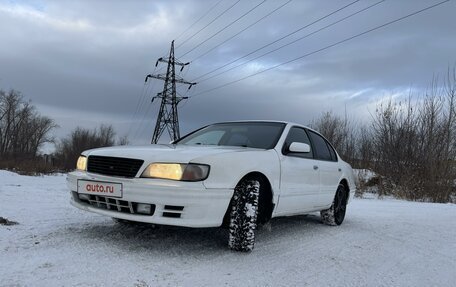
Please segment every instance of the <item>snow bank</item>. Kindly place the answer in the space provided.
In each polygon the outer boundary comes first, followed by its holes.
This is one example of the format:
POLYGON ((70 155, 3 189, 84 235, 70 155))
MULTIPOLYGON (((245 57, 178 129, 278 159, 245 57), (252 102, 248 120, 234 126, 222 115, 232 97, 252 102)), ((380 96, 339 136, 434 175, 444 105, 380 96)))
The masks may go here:
POLYGON ((374 177, 378 175, 374 172, 368 169, 353 169, 353 171, 355 175, 356 178, 359 179, 363 180, 366 182, 373 178, 374 177))

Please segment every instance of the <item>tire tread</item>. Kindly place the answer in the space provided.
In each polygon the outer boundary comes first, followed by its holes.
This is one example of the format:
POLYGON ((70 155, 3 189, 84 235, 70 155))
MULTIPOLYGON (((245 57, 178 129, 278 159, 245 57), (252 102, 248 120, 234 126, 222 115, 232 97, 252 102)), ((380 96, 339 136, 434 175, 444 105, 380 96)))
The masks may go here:
POLYGON ((255 236, 255 232, 257 225, 258 206, 260 190, 260 182, 255 179, 244 179, 235 188, 231 206, 229 230, 229 239, 228 244, 231 250, 248 252, 254 249, 255 236))

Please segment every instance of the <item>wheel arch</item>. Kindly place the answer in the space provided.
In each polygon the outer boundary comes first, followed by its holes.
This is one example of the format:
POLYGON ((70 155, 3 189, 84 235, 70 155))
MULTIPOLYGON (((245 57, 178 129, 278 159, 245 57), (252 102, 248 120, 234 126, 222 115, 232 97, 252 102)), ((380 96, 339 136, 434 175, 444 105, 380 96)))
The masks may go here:
MULTIPOLYGON (((272 186, 270 181, 268 177, 263 173, 259 171, 251 171, 244 175, 237 181, 236 185, 242 181, 248 178, 254 178, 260 180, 260 199, 259 206, 258 215, 257 219, 258 223, 263 224, 267 222, 272 218, 272 214, 275 207, 274 198, 274 194, 272 186)), ((223 221, 223 227, 229 222, 229 216, 231 204, 231 200, 230 203, 225 214, 223 221)))

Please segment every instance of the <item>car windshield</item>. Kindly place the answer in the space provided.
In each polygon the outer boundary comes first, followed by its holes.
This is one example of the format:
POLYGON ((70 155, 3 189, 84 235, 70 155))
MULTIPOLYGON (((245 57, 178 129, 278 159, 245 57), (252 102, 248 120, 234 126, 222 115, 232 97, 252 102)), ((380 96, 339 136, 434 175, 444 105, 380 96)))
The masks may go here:
POLYGON ((275 146, 285 126, 285 123, 265 122, 237 122, 233 123, 221 123, 208 126, 187 135, 176 142, 176 144, 195 145, 208 145, 231 146, 237 146, 264 149, 271 149, 275 146))

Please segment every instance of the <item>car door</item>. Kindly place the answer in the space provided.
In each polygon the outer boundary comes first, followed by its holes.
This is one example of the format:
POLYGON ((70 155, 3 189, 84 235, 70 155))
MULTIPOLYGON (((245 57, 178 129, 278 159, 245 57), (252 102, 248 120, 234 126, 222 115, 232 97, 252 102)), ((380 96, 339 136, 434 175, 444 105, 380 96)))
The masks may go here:
POLYGON ((294 153, 289 151, 289 147, 292 142, 306 143, 311 146, 311 143, 305 129, 300 127, 292 127, 289 132, 279 155, 281 164, 280 195, 278 205, 276 211, 277 214, 288 214, 309 212, 315 210, 316 203, 319 199, 319 191, 320 177, 318 168, 316 168, 312 150, 308 153, 294 153))
POLYGON ((320 135, 314 131, 308 130, 308 134, 311 140, 314 151, 314 157, 317 161, 316 166, 317 164, 320 174, 320 196, 318 200, 318 206, 327 206, 331 204, 334 198, 341 175, 341 170, 338 163, 336 154, 334 150, 330 144, 320 135))

